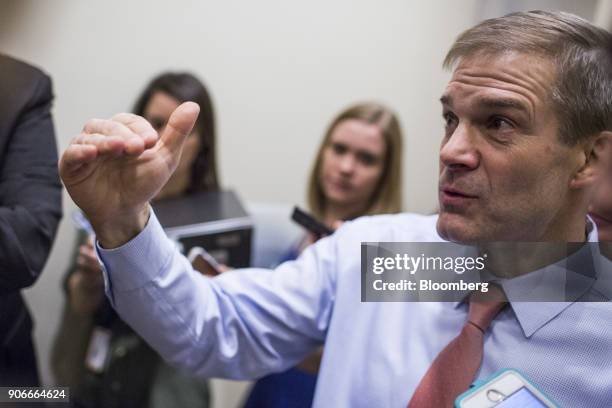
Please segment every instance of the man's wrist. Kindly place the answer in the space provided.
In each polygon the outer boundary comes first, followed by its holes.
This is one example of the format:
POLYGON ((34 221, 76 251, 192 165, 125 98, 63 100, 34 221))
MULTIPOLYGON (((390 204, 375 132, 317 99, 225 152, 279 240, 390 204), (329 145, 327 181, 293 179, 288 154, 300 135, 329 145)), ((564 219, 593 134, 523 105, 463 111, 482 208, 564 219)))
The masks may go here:
POLYGON ((92 225, 96 233, 96 237, 102 248, 107 249, 111 249, 119 247, 127 243, 139 234, 146 226, 150 216, 150 207, 148 202, 140 211, 124 214, 111 221, 97 223, 92 221, 92 225))

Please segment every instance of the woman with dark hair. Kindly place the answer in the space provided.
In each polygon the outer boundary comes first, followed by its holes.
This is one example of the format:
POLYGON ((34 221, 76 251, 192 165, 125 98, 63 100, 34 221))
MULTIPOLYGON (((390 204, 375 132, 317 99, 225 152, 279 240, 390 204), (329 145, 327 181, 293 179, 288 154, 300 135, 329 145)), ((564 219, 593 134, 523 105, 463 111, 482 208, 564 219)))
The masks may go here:
MULTIPOLYGON (((118 317, 104 296, 104 285, 101 271, 95 254, 92 236, 83 232, 79 238, 80 246, 75 250, 74 261, 66 276, 65 285, 67 300, 52 353, 52 368, 58 385, 70 387, 72 405, 79 407, 148 407, 157 408, 208 407, 210 398, 206 382, 183 375, 167 365, 141 338, 118 317)), ((192 132, 184 146, 180 162, 173 176, 157 195, 155 201, 182 196, 203 191, 219 190, 215 156, 215 127, 212 103, 206 88, 197 78, 187 73, 164 73, 152 79, 138 99, 133 110, 135 114, 145 117, 158 133, 162 133, 172 112, 184 101, 196 101, 200 106, 200 115, 192 132)))
MULTIPOLYGON (((200 107, 200 113, 196 122, 192 135, 196 140, 190 139, 184 154, 189 154, 189 158, 182 160, 177 170, 165 188, 172 183, 173 179, 190 180, 183 193, 188 194, 201 191, 213 191, 219 189, 218 177, 215 152, 215 123, 213 107, 209 94, 203 84, 195 77, 188 73, 164 73, 155 78, 150 82, 136 102, 133 112, 147 119, 159 134, 163 128, 172 112, 171 108, 177 106, 186 101, 196 102, 200 107)), ((180 184, 173 188, 184 187, 180 184)), ((158 195, 157 199, 164 198, 158 195)))

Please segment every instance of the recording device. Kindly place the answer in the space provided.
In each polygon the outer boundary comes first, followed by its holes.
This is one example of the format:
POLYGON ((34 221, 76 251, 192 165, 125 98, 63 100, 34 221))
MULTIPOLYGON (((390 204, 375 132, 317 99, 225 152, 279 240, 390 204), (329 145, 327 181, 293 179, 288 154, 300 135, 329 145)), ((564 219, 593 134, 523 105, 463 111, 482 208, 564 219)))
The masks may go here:
POLYGON ((233 268, 249 267, 250 263, 251 251, 251 240, 253 233, 253 223, 251 217, 246 213, 238 196, 233 191, 214 191, 197 193, 182 197, 162 200, 151 204, 160 223, 169 238, 176 242, 177 246, 182 253, 188 255, 192 248, 198 247, 203 248, 218 262, 233 268))
POLYGON ((558 406, 523 375, 516 370, 512 369, 505 369, 498 372, 488 379, 483 381, 477 382, 467 391, 459 396, 455 402, 455 408, 488 408, 492 407, 499 408, 558 408, 558 406))
POLYGON ((313 216, 306 212, 295 206, 291 217, 293 221, 294 221, 303 227, 310 232, 320 237, 329 235, 333 234, 334 230, 333 230, 314 218, 313 216))
POLYGON ((221 267, 219 263, 205 250, 198 246, 194 246, 189 252, 187 256, 188 260, 192 263, 192 267, 204 275, 209 276, 216 276, 222 273, 221 267))

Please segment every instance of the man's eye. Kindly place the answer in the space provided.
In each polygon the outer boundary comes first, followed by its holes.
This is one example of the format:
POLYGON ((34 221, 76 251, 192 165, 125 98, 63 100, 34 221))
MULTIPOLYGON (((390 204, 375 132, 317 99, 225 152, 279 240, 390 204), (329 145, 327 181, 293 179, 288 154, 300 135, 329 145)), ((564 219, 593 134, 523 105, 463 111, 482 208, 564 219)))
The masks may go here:
POLYGON ((495 116, 495 117, 491 118, 489 127, 495 130, 509 130, 514 128, 514 127, 513 123, 509 120, 503 117, 499 117, 495 116))
POLYGON ((445 123, 445 127, 448 129, 452 129, 456 126, 458 121, 456 116, 452 113, 450 112, 447 112, 443 113, 443 118, 445 123))

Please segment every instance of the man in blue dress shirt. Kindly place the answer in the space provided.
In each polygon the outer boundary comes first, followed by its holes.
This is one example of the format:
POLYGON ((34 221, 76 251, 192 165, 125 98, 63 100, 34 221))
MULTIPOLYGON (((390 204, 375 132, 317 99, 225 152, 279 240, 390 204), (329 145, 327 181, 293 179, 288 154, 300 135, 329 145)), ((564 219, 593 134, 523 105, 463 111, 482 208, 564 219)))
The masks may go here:
MULTIPOLYGON (((439 216, 402 215, 366 217, 345 224, 338 232, 307 249, 299 259, 272 270, 238 270, 213 279, 202 278, 167 238, 147 203, 170 177, 198 112, 197 104, 185 103, 175 111, 164 134, 159 136, 144 119, 127 114, 89 122, 62 155, 60 173, 72 198, 87 215, 97 233, 99 255, 105 271, 107 294, 121 315, 168 360, 202 376, 250 379, 293 366, 325 341, 325 349, 314 403, 315 407, 405 407, 436 356, 462 330, 469 309, 465 302, 361 303, 361 241, 378 241, 483 243, 497 241, 597 241, 597 229, 587 217, 588 201, 612 151, 612 35, 575 16, 561 13, 526 12, 482 22, 459 37, 447 55, 445 63, 454 73, 441 98, 446 130, 440 147, 439 216)), ((512 300, 497 316, 484 336, 484 353, 476 378, 485 378, 501 368, 518 368, 562 406, 612 407, 612 304, 598 262, 587 262, 580 250, 567 259, 592 270, 586 285, 568 301, 531 303, 512 300)), ((546 291, 528 278, 506 289, 516 293, 546 291)))

